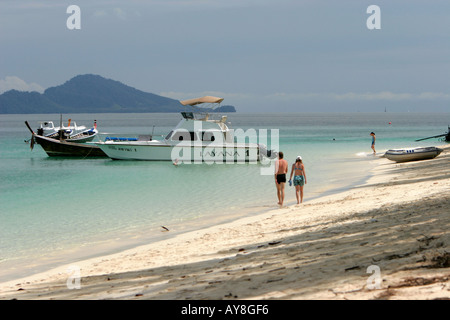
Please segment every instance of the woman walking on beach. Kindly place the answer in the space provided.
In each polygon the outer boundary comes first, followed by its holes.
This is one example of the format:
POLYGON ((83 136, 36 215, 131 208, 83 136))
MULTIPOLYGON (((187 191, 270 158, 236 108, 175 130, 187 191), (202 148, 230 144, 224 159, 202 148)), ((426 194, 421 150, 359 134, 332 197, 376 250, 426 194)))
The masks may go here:
POLYGON ((282 157, 284 157, 283 152, 279 152, 278 155, 279 159, 275 162, 275 180, 277 191, 278 200, 279 200, 278 204, 279 204, 281 208, 283 205, 285 194, 286 173, 288 172, 288 165, 287 161, 282 157))
POLYGON ((292 177, 294 173, 294 184, 296 191, 297 204, 299 204, 303 202, 303 190, 304 184, 308 183, 307 182, 304 164, 303 164, 301 155, 296 158, 296 162, 292 165, 292 168, 289 181, 291 184, 292 177))
POLYGON ((370 134, 372 137, 372 143, 371 147, 373 151, 374 156, 376 153, 375 149, 375 145, 376 137, 374 132, 371 132, 370 134))

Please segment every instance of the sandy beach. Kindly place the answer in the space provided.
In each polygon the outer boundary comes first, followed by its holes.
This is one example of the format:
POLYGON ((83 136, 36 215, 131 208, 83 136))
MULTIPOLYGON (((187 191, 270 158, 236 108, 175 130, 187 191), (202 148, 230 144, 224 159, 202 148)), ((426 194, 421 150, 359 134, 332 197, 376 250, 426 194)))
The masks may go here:
MULTIPOLYGON (((255 216, 185 234, 115 254, 82 261, 29 277, 0 284, 0 299, 175 299, 179 300, 232 299, 450 299, 450 177, 450 146, 445 144, 443 153, 435 159, 397 164, 384 158, 377 159, 378 166, 367 183, 344 192, 308 201, 300 205, 291 205, 255 216), (80 271, 72 274, 68 270, 80 271)), ((294 192, 292 188, 287 188, 287 192, 294 192)))

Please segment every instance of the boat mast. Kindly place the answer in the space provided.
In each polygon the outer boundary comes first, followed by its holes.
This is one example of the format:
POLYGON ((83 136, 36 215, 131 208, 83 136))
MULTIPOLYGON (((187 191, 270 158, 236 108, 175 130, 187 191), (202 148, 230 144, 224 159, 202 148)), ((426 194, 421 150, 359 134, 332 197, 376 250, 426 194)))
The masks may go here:
POLYGON ((63 135, 63 131, 62 127, 63 129, 62 122, 62 114, 60 114, 60 122, 59 137, 59 138, 61 142, 63 140, 62 135, 63 135))

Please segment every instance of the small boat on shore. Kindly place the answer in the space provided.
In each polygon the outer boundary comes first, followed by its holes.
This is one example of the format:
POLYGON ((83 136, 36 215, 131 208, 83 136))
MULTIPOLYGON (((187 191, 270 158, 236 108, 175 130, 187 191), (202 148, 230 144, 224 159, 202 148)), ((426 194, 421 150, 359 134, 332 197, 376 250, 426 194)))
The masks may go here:
POLYGON ((49 157, 83 157, 81 158, 90 157, 107 157, 107 155, 98 147, 94 144, 90 143, 82 143, 72 142, 66 139, 57 139, 48 137, 41 135, 36 134, 31 128, 27 121, 24 122, 32 134, 30 145, 31 149, 33 149, 35 143, 39 144, 42 147, 49 157))
POLYGON ((415 161, 419 160, 432 159, 438 156, 438 155, 444 150, 436 147, 419 147, 415 148, 395 149, 388 150, 385 154, 385 157, 391 161, 400 162, 415 161))

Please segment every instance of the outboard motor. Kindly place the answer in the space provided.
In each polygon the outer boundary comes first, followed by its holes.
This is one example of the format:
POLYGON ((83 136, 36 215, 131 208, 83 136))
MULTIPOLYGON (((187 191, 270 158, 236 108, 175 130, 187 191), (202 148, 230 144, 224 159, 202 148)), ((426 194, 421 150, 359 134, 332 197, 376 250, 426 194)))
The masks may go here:
POLYGON ((265 157, 271 159, 276 159, 279 153, 273 150, 268 150, 266 145, 262 144, 258 144, 259 149, 260 159, 262 158, 260 157, 265 157))

